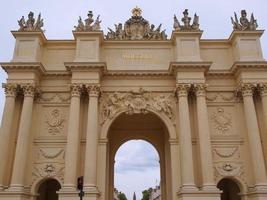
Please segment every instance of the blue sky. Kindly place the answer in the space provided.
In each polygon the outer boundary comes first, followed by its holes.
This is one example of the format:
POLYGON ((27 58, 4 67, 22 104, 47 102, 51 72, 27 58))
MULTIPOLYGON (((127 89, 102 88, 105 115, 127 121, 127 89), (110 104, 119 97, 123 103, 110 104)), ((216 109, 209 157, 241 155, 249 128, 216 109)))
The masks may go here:
MULTIPOLYGON (((266 12, 267 4, 267 0, 226 0, 222 1, 208 0, 203 0, 199 1, 193 0, 166 0, 162 1, 148 0, 112 0, 92 0, 88 1, 84 0, 47 0, 43 1, 33 0, 12 0, 4 1, 2 0, 0 8, 0 61, 10 61, 12 57, 15 40, 9 31, 18 29, 17 21, 22 15, 26 16, 30 10, 37 13, 41 12, 44 19, 44 24, 45 34, 48 39, 69 39, 73 38, 72 32, 73 28, 77 23, 78 16, 86 17, 88 10, 93 10, 95 15, 101 14, 102 23, 102 27, 105 33, 107 32, 107 27, 113 28, 115 23, 124 22, 131 16, 130 12, 133 7, 138 6, 142 8, 144 17, 156 26, 162 22, 162 29, 167 29, 167 34, 170 36, 173 24, 173 15, 176 14, 180 19, 184 9, 188 8, 191 16, 196 12, 200 17, 200 26, 204 33, 202 37, 206 39, 223 38, 228 38, 232 31, 232 25, 230 19, 234 12, 240 13, 240 10, 246 9, 249 15, 252 11, 255 17, 258 21, 259 29, 267 29, 267 17, 266 12)), ((135 190, 134 186, 139 183, 138 178, 142 177, 146 185, 154 186, 157 173, 157 168, 155 164, 156 154, 153 154, 153 149, 149 148, 148 145, 136 140, 135 143, 126 145, 122 147, 118 153, 116 168, 117 179, 116 180, 116 185, 120 186, 127 194, 131 194, 135 190), (137 161, 133 159, 136 155, 140 155, 137 161), (138 152, 147 152, 141 154, 138 152)), ((267 57, 267 32, 261 40, 263 50, 265 58, 267 57)), ((2 89, 0 91, 0 115, 1 117, 4 103, 4 93, 2 89)), ((5 83, 6 75, 2 69, 0 72, 0 81, 5 83)), ((141 188, 136 188, 136 192, 141 192, 141 188)))

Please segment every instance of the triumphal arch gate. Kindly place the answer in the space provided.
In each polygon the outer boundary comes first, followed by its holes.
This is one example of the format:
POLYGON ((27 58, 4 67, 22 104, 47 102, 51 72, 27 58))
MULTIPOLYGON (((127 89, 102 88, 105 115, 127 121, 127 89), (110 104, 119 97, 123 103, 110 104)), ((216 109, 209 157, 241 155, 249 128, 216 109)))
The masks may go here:
POLYGON ((228 199, 267 200, 266 163, 267 159, 267 63, 263 57, 259 39, 264 32, 258 29, 253 14, 248 21, 246 10, 242 10, 240 19, 237 14, 232 19, 233 31, 228 39, 203 39, 197 14, 191 17, 186 8, 181 19, 174 16, 172 36, 167 36, 162 25, 155 26, 142 17, 141 9, 133 8, 131 17, 124 23, 117 24, 105 34, 101 30, 101 20, 90 11, 85 21, 80 17, 73 33, 74 40, 47 40, 42 29, 44 22, 40 15, 36 18, 31 11, 27 18, 22 17, 19 21, 19 31, 11 31, 16 40, 12 61, 0 64, 8 75, 7 82, 3 84, 6 95, 0 138, 0 200, 78 200, 77 177, 84 176, 84 200, 113 200, 114 186, 114 157, 119 147, 130 139, 142 139, 151 143, 159 151, 161 178, 161 199, 166 200, 211 200, 228 199))

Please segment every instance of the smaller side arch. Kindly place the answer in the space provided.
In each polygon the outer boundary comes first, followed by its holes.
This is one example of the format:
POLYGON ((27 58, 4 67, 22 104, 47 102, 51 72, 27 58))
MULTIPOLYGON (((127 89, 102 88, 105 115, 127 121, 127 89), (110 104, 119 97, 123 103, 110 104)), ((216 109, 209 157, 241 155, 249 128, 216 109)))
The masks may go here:
POLYGON ((221 190, 222 191, 221 196, 221 200, 240 200, 242 199, 243 187, 241 182, 234 177, 224 177, 220 179, 217 184, 217 188, 221 190))
POLYGON ((32 193, 35 197, 36 196, 38 195, 38 191, 41 185, 45 182, 49 180, 56 180, 59 184, 61 188, 62 186, 62 180, 61 180, 57 177, 45 177, 37 179, 32 185, 31 188, 31 195, 32 193))

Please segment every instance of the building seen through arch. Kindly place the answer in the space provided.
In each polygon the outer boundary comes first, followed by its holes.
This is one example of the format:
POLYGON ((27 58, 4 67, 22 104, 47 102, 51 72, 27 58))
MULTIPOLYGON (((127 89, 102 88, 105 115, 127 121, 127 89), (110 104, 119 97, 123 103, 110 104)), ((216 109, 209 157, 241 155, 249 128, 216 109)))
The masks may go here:
POLYGON ((267 63, 263 57, 260 43, 260 39, 264 31, 259 29, 254 15, 243 10, 234 16, 228 24, 234 28, 228 39, 203 39, 201 27, 201 16, 193 15, 186 9, 169 20, 173 30, 169 37, 164 30, 167 25, 155 25, 143 17, 141 9, 137 7, 132 10, 130 18, 103 33, 100 26, 103 19, 90 10, 85 18, 79 18, 71 40, 55 40, 47 39, 43 30, 44 20, 41 15, 35 16, 32 12, 18 20, 18 30, 12 32, 15 44, 13 57, 10 62, 0 63, 9 77, 3 85, 6 95, 0 135, 0 200, 31 200, 50 198, 43 194, 57 194, 59 200, 79 200, 77 188, 77 177, 84 176, 84 200, 112 200, 114 192, 114 158, 119 146, 130 140, 145 140, 155 147, 159 155, 160 163, 160 183, 162 200, 227 200, 235 198, 243 200, 267 200, 267 179, 266 174, 267 152, 267 63), (230 180, 238 180, 238 185, 230 180))

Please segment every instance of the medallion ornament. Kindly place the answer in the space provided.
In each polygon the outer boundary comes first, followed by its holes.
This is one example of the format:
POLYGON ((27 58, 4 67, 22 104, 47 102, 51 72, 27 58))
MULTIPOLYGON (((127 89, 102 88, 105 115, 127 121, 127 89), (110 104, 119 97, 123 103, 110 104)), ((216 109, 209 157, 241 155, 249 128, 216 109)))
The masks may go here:
POLYGON ((160 112, 165 114, 168 118, 172 119, 174 118, 173 109, 174 96, 170 94, 158 94, 149 92, 144 90, 141 87, 139 91, 132 91, 129 93, 116 92, 111 94, 103 94, 102 102, 101 103, 101 108, 102 124, 108 119, 112 119, 116 114, 122 110, 126 110, 126 114, 136 114, 140 113, 147 114, 149 111, 149 109, 155 110, 156 112, 160 112))
POLYGON ((241 12, 241 16, 239 20, 236 13, 234 13, 234 17, 235 18, 231 17, 231 21, 233 25, 233 29, 237 31, 252 31, 256 30, 258 26, 257 21, 254 17, 253 12, 251 15, 250 22, 247 18, 247 14, 246 10, 242 10, 241 12))
POLYGON ((43 24, 44 26, 43 19, 41 18, 41 14, 38 15, 37 21, 35 21, 34 14, 35 13, 31 12, 28 14, 28 18, 26 22, 24 16, 19 20, 18 19, 18 23, 20 27, 18 31, 44 31, 42 30, 43 24))
POLYGON ((63 115, 59 109, 54 109, 46 116, 47 120, 46 118, 47 129, 50 134, 55 135, 60 134, 62 131, 64 127, 64 124, 65 120, 63 116, 63 115))
POLYGON ((88 31, 86 32, 95 31, 99 31, 101 30, 101 26, 100 25, 102 21, 100 20, 100 16, 99 14, 95 21, 93 18, 93 12, 91 11, 89 11, 87 17, 88 15, 88 18, 84 20, 84 23, 81 17, 81 15, 78 20, 78 24, 79 25, 75 26, 74 25, 75 31, 81 32, 88 31))
POLYGON ((175 31, 197 31, 201 30, 199 28, 200 25, 199 24, 199 15, 198 17, 195 13, 193 20, 193 22, 191 25, 191 17, 189 17, 188 9, 185 9, 183 13, 184 17, 180 20, 182 21, 184 25, 181 25, 179 21, 176 16, 175 14, 174 17, 174 23, 173 27, 175 31))
POLYGON ((109 27, 109 32, 107 33, 106 38, 108 40, 166 40, 167 38, 165 31, 166 30, 162 31, 161 30, 162 23, 156 29, 154 24, 150 24, 147 20, 142 17, 142 10, 137 7, 132 10, 132 17, 124 23, 124 29, 122 23, 116 24, 115 25, 115 30, 110 29, 109 27))
POLYGON ((217 108, 217 111, 213 113, 212 118, 213 123, 216 130, 217 130, 219 134, 223 135, 227 134, 232 126, 232 118, 230 114, 225 112, 223 108, 217 108))

